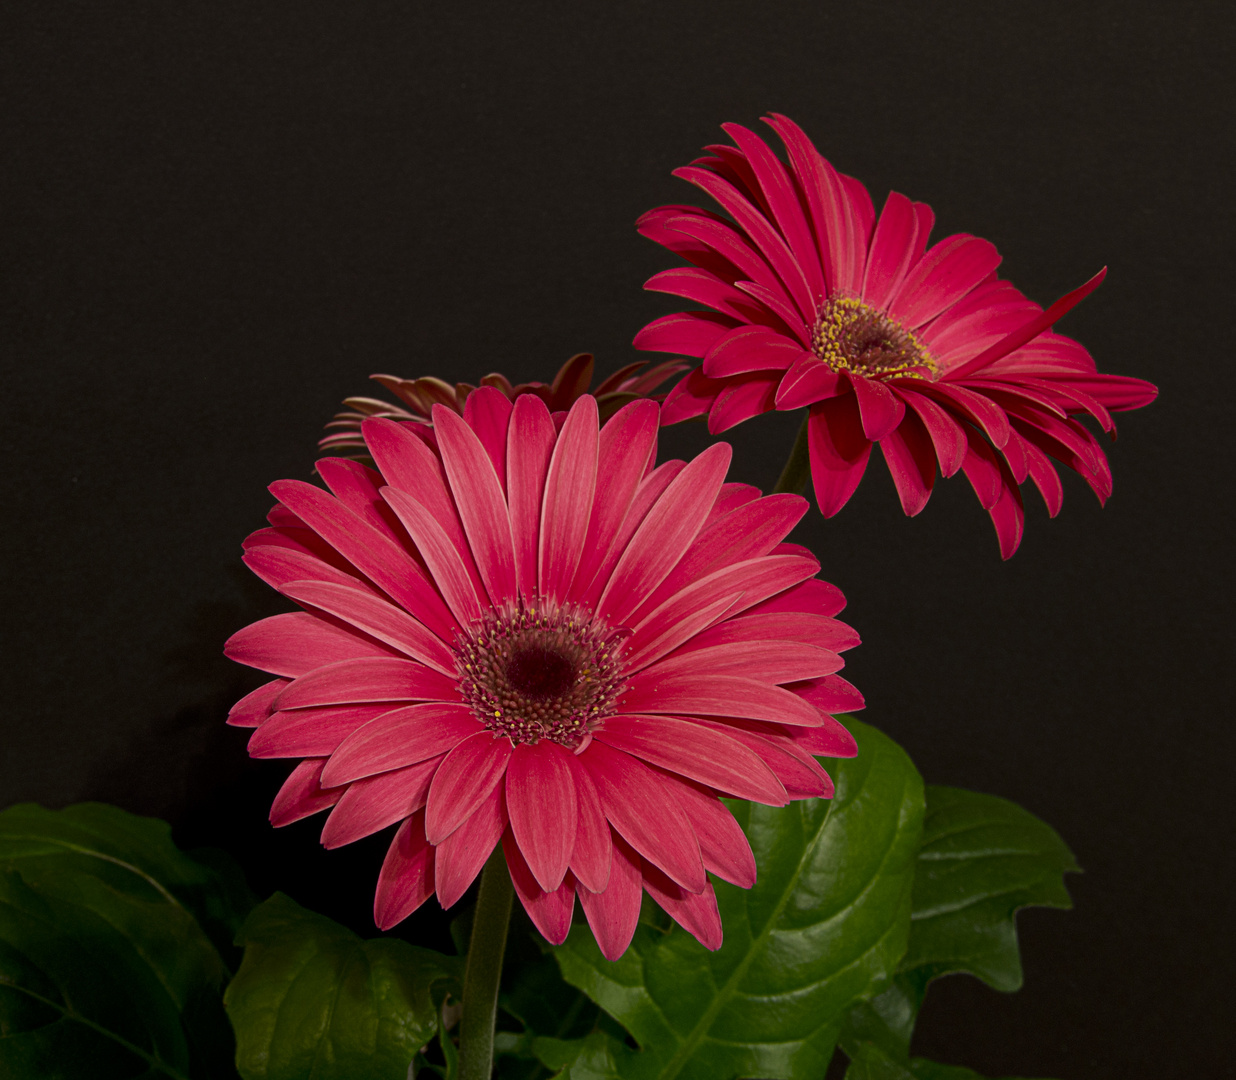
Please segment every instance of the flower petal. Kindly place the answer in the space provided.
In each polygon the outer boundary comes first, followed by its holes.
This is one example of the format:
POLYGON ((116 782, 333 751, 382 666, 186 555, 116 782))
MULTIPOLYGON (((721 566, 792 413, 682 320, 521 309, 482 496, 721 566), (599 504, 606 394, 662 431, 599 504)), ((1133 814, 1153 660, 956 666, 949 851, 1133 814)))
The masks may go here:
POLYGON ((424 807, 431 780, 442 758, 434 758, 411 766, 359 780, 347 786, 342 797, 329 816, 323 828, 320 841, 325 848, 331 849, 359 840, 410 816, 424 807))
POLYGON ((817 504, 824 517, 831 517, 839 511, 854 493, 866 467, 872 443, 864 434, 855 396, 848 394, 843 397, 829 398, 811 406, 808 423, 808 445, 812 479, 817 504))
POLYGON ((391 702, 374 704, 349 705, 276 712, 252 734, 247 747, 249 755, 255 758, 310 757, 329 756, 350 735, 364 724, 392 709, 391 702))
POLYGON ((296 612, 272 616, 249 625, 231 636, 223 647, 225 655, 236 662, 281 676, 298 677, 319 666, 357 657, 390 657, 399 655, 399 651, 348 627, 338 626, 308 613, 296 612))
POLYGON ((252 691, 236 703, 229 711, 227 721, 228 725, 250 728, 257 727, 271 716, 274 708, 274 701, 290 683, 288 679, 277 678, 252 691))
POLYGON ((383 931, 388 930, 407 917, 433 895, 435 886, 435 855, 433 847, 425 840, 423 828, 423 812, 418 811, 406 820, 397 831, 388 849, 379 877, 375 896, 374 919, 378 928, 383 931))
MULTIPOLYGON (((594 739, 579 758, 595 782, 606 816, 618 833, 642 855, 661 868, 676 882, 692 892, 705 887, 706 878, 696 838, 689 821, 667 787, 668 781, 632 756, 612 748, 594 739)), ((611 886, 616 865, 611 872, 611 886)))
POLYGON ((612 845, 610 827, 605 816, 595 784, 576 754, 567 756, 576 790, 576 805, 578 816, 575 829, 575 840, 569 863, 570 869, 585 890, 600 892, 606 888, 610 878, 612 845))
POLYGON ((883 438, 900 424, 905 413, 905 404, 895 392, 879 381, 851 374, 851 381, 858 406, 865 437, 874 442, 883 438))
POLYGON ((316 668, 288 684, 279 696, 277 708, 284 710, 317 706, 372 702, 435 700, 459 701, 459 692, 455 680, 414 661, 391 657, 365 657, 341 661, 316 668))
POLYGON ((565 598, 577 568, 589 524, 596 487, 599 446, 599 430, 596 400, 590 396, 580 397, 571 409, 555 447, 546 478, 542 509, 538 558, 538 581, 540 594, 554 601, 565 598))
POLYGON ((303 761, 295 767, 276 795, 268 817, 273 827, 282 827, 333 806, 339 801, 345 789, 340 787, 326 788, 320 783, 321 773, 326 762, 326 758, 311 758, 303 761))
POLYGON ((1002 260, 993 244, 983 239, 966 234, 954 234, 935 244, 907 274, 901 286, 889 299, 887 313, 909 330, 914 331, 950 307, 995 272, 1002 260))
POLYGON ((478 874, 500 840, 508 822, 502 783, 500 783, 493 787, 472 815, 435 847, 436 890, 440 904, 445 908, 451 907, 461 898, 478 874))
POLYGON ((463 419, 476 434, 489 457, 496 475, 505 495, 506 469, 506 450, 510 420, 514 404, 500 389, 487 386, 482 386, 469 394, 464 406, 463 419))
POLYGON ((561 885, 574 849, 578 816, 576 789, 570 759, 574 756, 563 747, 549 740, 542 740, 535 744, 521 744, 513 749, 507 769, 506 790, 507 807, 514 839, 540 889, 550 893, 561 885))
POLYGON ((618 834, 613 834, 612 847, 612 869, 607 886, 603 892, 591 892, 586 889, 579 892, 579 899, 602 954, 611 961, 616 960, 625 952, 631 941, 638 923, 643 889, 642 882, 642 859, 618 834))
POLYGON ((723 930, 712 883, 707 883, 698 893, 683 889, 645 858, 642 870, 644 887, 652 897, 673 919, 711 951, 719 950, 723 941, 723 930))
POLYGON ((720 732, 679 717, 618 715, 608 717, 594 738, 669 772, 701 782, 732 796, 772 805, 785 805, 786 799, 783 787, 759 758, 739 742, 720 732))
POLYGON ((365 724, 342 742, 323 771, 324 782, 333 786, 419 762, 446 752, 470 736, 485 730, 466 705, 445 703, 426 703, 412 705, 386 712, 365 724))
POLYGON ((799 697, 780 687, 768 685, 757 680, 731 676, 705 675, 676 675, 660 677, 655 666, 633 675, 618 704, 623 713, 689 714, 693 715, 749 717, 793 725, 819 726, 819 715, 799 697))
POLYGON ((537 930, 553 945, 559 945, 565 940, 570 928, 576 890, 574 881, 569 875, 553 889, 547 890, 542 889, 523 856, 520 846, 513 837, 512 829, 508 828, 502 835, 503 849, 515 891, 537 930))
POLYGON ((537 591, 537 555, 540 545, 540 523, 545 479, 556 439, 553 422, 544 403, 532 395, 524 395, 515 400, 508 433, 507 456, 507 485, 511 529, 515 556, 515 568, 520 595, 527 599, 533 598, 537 591))
POLYGON ((439 844, 470 816, 503 778, 512 755, 512 746, 509 739, 496 736, 488 730, 482 730, 460 741, 449 751, 435 774, 428 794, 426 806, 426 835, 431 843, 439 844))

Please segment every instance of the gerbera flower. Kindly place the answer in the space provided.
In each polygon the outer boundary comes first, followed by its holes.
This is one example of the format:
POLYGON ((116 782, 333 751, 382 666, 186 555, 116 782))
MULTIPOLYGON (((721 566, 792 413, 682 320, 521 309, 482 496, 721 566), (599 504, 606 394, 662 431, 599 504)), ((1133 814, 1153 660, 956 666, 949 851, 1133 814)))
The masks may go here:
POLYGON ((632 938, 643 890, 710 949, 721 943, 721 923, 708 873, 749 888, 757 873, 748 842, 719 795, 775 804, 832 793, 832 783, 813 755, 852 756, 856 744, 831 713, 861 707, 861 696, 836 674, 857 636, 834 617, 844 604, 838 589, 815 578, 819 564, 805 549, 782 541, 808 507, 804 499, 725 482, 730 448, 717 443, 691 462, 670 461, 653 468, 660 409, 648 400, 627 404, 600 430, 596 398, 580 396, 558 428, 543 400, 483 387, 469 395, 462 418, 445 406, 434 407, 435 451, 407 423, 368 419, 362 431, 378 472, 340 458, 318 462, 329 492, 295 479, 275 483, 271 526, 247 538, 245 561, 258 575, 306 610, 258 621, 229 639, 227 655, 277 677, 236 704, 229 722, 257 728, 248 745, 253 756, 302 758, 275 800, 270 820, 280 826, 330 807, 321 842, 333 848, 399 823, 376 886, 375 920, 385 930, 435 894, 446 908, 459 899, 500 841, 518 894, 540 932, 555 943, 565 939, 577 894, 605 956, 618 957, 632 938))
MULTIPOLYGON (((331 433, 319 440, 319 449, 371 463, 361 432, 363 421, 374 416, 426 424, 422 436, 432 440, 430 421, 433 406, 442 405, 462 416, 468 396, 478 388, 468 383, 449 384, 433 376, 411 379, 377 373, 370 377, 395 395, 407 408, 372 397, 353 397, 343 400, 347 410, 336 414, 326 427, 331 433)), ((582 352, 571 357, 558 371, 552 383, 531 382, 513 385, 505 375, 495 372, 481 378, 481 385, 497 388, 511 401, 528 393, 539 397, 553 413, 565 411, 583 394, 589 393, 594 371, 594 357, 582 352)), ((666 396, 653 394, 667 379, 691 366, 683 361, 671 361, 648 367, 648 361, 636 361, 611 374, 592 393, 597 400, 601 422, 605 422, 624 405, 645 396, 659 401, 666 396)))
POLYGON ((1062 488, 1051 458, 1079 472, 1103 503, 1112 487, 1109 465, 1095 438, 1074 416, 1087 413, 1114 436, 1111 411, 1142 407, 1158 394, 1154 386, 1139 379, 1100 374, 1085 348, 1048 328, 1101 282, 1104 271, 1044 311, 995 274, 1001 259, 991 242, 959 233, 926 247, 934 217, 929 207, 891 192, 878 219, 863 184, 836 171, 792 121, 775 113, 768 121, 788 150, 788 169, 756 134, 737 124, 723 125, 737 145, 707 147, 713 154, 674 172, 708 193, 730 218, 693 207, 666 205, 640 218, 639 231, 695 265, 656 274, 646 285, 711 307, 656 319, 636 335, 636 347, 700 357, 704 362, 674 388, 665 401, 664 424, 708 413, 709 430, 716 434, 763 411, 809 407, 808 438, 811 473, 819 509, 831 517, 849 500, 864 473, 873 443, 879 443, 906 514, 918 514, 929 499, 937 466, 945 477, 964 470, 995 526, 1005 559, 1020 543, 1024 516, 1019 484, 1032 478, 1053 517, 1061 506, 1062 488))

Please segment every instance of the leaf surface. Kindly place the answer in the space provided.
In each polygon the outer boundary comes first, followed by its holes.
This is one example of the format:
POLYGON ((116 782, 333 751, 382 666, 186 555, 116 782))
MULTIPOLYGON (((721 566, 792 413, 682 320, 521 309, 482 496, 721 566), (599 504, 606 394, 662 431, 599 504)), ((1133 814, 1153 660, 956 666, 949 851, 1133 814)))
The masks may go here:
POLYGON ((366 940, 327 918, 307 910, 279 892, 253 910, 239 934, 246 955, 226 993, 225 1003, 237 1037, 237 1064, 244 1080, 405 1080, 413 1056, 436 1034, 442 993, 457 979, 458 960, 393 938, 366 940))
POLYGON ((212 923, 222 932, 238 916, 245 889, 176 849, 167 824, 101 804, 81 804, 56 812, 25 803, 0 812, 0 1032, 0 1076, 19 1078, 233 1077, 232 1039, 219 996, 228 970, 202 922, 212 923))

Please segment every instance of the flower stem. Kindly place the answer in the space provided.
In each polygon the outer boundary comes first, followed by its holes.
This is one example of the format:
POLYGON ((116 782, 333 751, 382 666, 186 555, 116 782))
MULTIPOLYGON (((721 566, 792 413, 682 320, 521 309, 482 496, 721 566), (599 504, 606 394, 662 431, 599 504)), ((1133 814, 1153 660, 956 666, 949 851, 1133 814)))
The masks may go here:
POLYGON ((500 843, 489 858, 483 870, 464 975, 460 1029, 460 1059, 459 1080, 491 1080, 494 1034, 499 986, 513 897, 513 887, 500 843))
POLYGON ((810 470, 808 440, 809 411, 804 417, 789 457, 774 488, 772 493, 801 493, 809 477, 810 470))

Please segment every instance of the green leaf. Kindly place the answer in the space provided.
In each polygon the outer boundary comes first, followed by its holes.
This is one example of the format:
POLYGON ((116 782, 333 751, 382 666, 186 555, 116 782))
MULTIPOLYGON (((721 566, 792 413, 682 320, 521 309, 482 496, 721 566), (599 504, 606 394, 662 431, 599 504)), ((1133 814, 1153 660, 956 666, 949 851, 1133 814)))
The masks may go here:
POLYGON ((548 1069, 555 1070, 553 1080, 619 1080, 626 1075, 621 1069, 634 1055, 621 1039, 610 1032, 598 1028, 581 1039, 565 1040, 542 1036, 532 1040, 533 1053, 548 1069))
POLYGON ((28 803, 0 811, 0 1032, 0 1074, 9 1077, 233 1077, 232 1037, 219 999, 227 968, 197 917, 226 921, 234 891, 211 870, 175 849, 168 824, 100 804, 82 804, 54 812, 28 803))
POLYGON ((641 923, 627 953, 616 962, 605 961, 585 925, 577 925, 556 954, 566 980, 579 987, 629 1031, 642 1049, 616 1061, 620 1076, 721 1080, 736 1077, 816 1080, 827 1068, 846 1008, 884 984, 906 950, 914 861, 922 826, 924 788, 906 753, 876 729, 851 721, 860 748, 857 759, 827 763, 837 785, 834 800, 803 800, 778 809, 738 802, 733 806, 750 839, 760 875, 751 891, 716 882, 726 940, 714 954, 678 927, 666 931, 641 923))
MULTIPOLYGON (((965 790, 932 785, 926 788, 927 808, 914 882, 912 923, 908 947, 895 981, 880 993, 851 1009, 841 1044, 852 1059, 859 1060, 869 1043, 905 1071, 915 1021, 931 979, 947 974, 966 971, 1005 992, 1019 989, 1023 981, 1014 915, 1022 907, 1033 905, 1067 908, 1071 905, 1062 874, 1079 869, 1070 851, 1053 828, 1009 800, 965 790)), ((921 1074, 947 1080, 974 1075, 964 1071, 921 1074)), ((925 1064, 933 1069, 955 1068, 925 1064)))
POLYGON ((964 970, 1006 993, 1020 988, 1023 980, 1014 916, 1019 909, 1031 905, 1067 908, 1072 906, 1062 875, 1080 870, 1072 854, 1054 829, 1015 803, 997 797, 949 787, 932 786, 927 789, 927 812, 913 891, 913 927, 902 969, 933 977, 964 970))
POLYGON ((459 960, 392 938, 365 940, 330 919, 306 910, 278 892, 252 912, 242 928, 238 941, 245 946, 244 961, 225 994, 225 1003, 238 1039, 237 1064, 244 1080, 344 1080, 350 1078, 405 1080, 412 1057, 437 1031, 441 998, 448 988, 456 988, 459 960))
MULTIPOLYGON (((852 1060, 846 1074, 846 1080, 984 1080, 981 1074, 964 1067, 943 1065, 921 1058, 915 1058, 906 1063, 899 1062, 895 1057, 870 1044, 865 1044, 852 1060)), ((1001 1080, 1022 1080, 1022 1078, 1005 1077, 1001 1080)))

